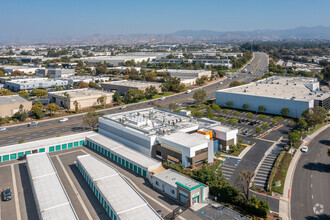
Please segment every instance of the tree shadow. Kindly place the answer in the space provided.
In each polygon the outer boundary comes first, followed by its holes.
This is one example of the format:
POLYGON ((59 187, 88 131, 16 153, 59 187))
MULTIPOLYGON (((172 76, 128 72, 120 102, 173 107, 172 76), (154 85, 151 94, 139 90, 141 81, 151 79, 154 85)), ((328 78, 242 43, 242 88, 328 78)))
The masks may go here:
POLYGON ((322 145, 330 146, 330 140, 320 140, 319 143, 324 144, 322 145))
POLYGON ((323 172, 327 173, 330 172, 330 164, 319 163, 319 162, 317 163, 308 163, 303 166, 306 169, 314 171, 323 172))
POLYGON ((71 131, 76 132, 78 132, 90 130, 90 128, 85 128, 87 127, 84 128, 83 126, 79 126, 77 127, 73 127, 72 126, 71 131))
POLYGON ((330 215, 326 214, 319 214, 321 215, 313 216, 308 216, 304 218, 307 220, 328 220, 330 219, 330 215))

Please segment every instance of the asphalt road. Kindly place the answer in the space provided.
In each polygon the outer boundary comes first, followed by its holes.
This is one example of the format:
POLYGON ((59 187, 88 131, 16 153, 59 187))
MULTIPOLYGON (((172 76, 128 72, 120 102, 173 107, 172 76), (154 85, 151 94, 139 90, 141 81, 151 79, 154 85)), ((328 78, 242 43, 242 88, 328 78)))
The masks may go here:
POLYGON ((330 219, 330 167, 329 163, 330 159, 327 153, 327 149, 330 145, 330 127, 322 132, 317 136, 308 144, 309 148, 308 152, 303 154, 300 159, 295 170, 291 195, 291 216, 293 220, 310 219, 330 219))
MULTIPOLYGON (((83 116, 81 115, 69 117, 69 121, 65 123, 59 123, 59 118, 52 120, 40 121, 37 127, 27 127, 27 124, 8 127, 6 131, 0 133, 0 146, 4 146, 16 144, 22 139, 26 142, 43 138, 55 137, 57 135, 65 135, 76 132, 81 132, 88 129, 83 126, 82 122, 83 116)), ((165 107, 170 103, 180 103, 185 102, 193 97, 194 92, 202 88, 208 94, 207 99, 215 99, 215 91, 226 88, 232 82, 236 80, 239 81, 250 82, 254 79, 260 77, 268 71, 268 57, 266 53, 254 52, 254 58, 250 64, 245 67, 248 73, 237 72, 232 74, 232 76, 223 80, 221 84, 218 82, 194 90, 188 94, 182 93, 167 97, 164 101, 154 99, 153 104, 165 107)), ((129 105, 124 109, 120 111, 119 107, 104 110, 102 113, 106 114, 110 114, 150 107, 149 101, 129 105)))

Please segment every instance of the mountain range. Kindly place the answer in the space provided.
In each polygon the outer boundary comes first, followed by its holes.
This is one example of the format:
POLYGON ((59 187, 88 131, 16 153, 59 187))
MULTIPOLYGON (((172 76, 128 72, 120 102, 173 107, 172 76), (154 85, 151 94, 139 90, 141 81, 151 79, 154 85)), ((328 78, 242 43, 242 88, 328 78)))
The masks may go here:
POLYGON ((279 30, 274 30, 268 29, 248 31, 235 31, 223 32, 208 30, 183 30, 168 34, 144 34, 108 35, 98 34, 87 36, 79 36, 57 39, 52 39, 40 41, 10 41, 0 42, 0 45, 18 45, 35 44, 58 45, 99 45, 122 44, 141 44, 184 43, 198 43, 217 42, 240 41, 266 41, 289 40, 330 40, 330 26, 315 26, 313 27, 299 27, 291 29, 279 30))

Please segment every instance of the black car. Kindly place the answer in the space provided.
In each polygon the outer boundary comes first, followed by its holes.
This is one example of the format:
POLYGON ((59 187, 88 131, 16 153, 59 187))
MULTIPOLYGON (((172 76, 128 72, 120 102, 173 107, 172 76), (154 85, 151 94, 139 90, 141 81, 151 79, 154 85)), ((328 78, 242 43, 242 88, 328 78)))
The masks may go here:
POLYGON ((149 105, 153 105, 155 103, 153 102, 149 102, 149 105))
POLYGON ((1 193, 1 197, 3 201, 8 201, 12 199, 12 194, 10 189, 8 186, 8 188, 3 190, 1 193))
POLYGON ((17 159, 20 160, 25 160, 26 158, 26 154, 22 155, 17 159))

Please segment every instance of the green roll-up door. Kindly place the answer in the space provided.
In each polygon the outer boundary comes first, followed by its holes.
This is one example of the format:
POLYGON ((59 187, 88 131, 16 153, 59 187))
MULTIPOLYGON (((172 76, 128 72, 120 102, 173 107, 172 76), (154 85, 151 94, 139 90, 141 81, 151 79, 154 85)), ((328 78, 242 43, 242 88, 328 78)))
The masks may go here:
POLYGON ((52 147, 49 147, 49 152, 54 152, 54 146, 50 146, 52 147))
POLYGON ((59 145, 58 144, 55 148, 56 152, 57 151, 61 150, 61 146, 59 145))
POLYGON ((10 160, 15 160, 17 157, 16 153, 10 155, 10 160))
POLYGON ((26 151, 25 154, 27 154, 27 155, 32 153, 30 152, 32 151, 26 151))
POLYGON ((9 155, 4 155, 3 158, 3 162, 10 160, 9 159, 9 155))
POLYGON ((39 153, 45 152, 45 148, 40 148, 39 151, 39 153))
MULTIPOLYGON (((19 157, 24 155, 24 152, 20 152, 16 155, 19 157)), ((0 162, 1 162, 1 161, 0 160, 0 162)))
POLYGON ((83 146, 84 145, 84 141, 83 140, 79 142, 81 143, 78 145, 83 146))
POLYGON ((62 150, 67 149, 67 144, 62 144, 62 150))
POLYGON ((78 147, 79 144, 77 140, 75 143, 74 141, 74 147, 78 147))
POLYGON ((73 146, 73 144, 72 143, 68 143, 68 148, 72 148, 73 146))
POLYGON ((143 177, 147 178, 145 177, 147 177, 147 173, 146 170, 143 170, 143 177))
POLYGON ((141 176, 142 174, 142 170, 139 166, 138 168, 138 172, 141 176))

